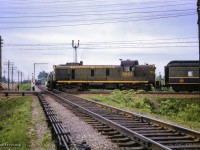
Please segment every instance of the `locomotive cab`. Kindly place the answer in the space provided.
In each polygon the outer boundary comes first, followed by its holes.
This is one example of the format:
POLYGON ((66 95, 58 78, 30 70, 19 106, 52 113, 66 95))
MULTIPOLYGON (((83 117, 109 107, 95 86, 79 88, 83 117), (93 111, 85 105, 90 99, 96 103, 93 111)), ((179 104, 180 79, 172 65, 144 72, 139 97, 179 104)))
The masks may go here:
POLYGON ((123 71, 125 72, 129 71, 133 71, 134 73, 135 69, 135 65, 139 65, 138 60, 124 60, 126 61, 121 61, 121 66, 123 67, 123 71))

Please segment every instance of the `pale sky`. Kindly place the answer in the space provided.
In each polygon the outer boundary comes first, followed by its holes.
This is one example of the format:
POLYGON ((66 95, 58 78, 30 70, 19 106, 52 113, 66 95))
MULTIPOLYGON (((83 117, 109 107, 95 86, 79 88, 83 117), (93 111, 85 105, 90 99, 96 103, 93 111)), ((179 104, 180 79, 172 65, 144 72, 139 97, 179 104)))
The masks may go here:
MULTIPOLYGON (((149 64, 155 64, 157 75, 160 71, 163 76, 164 71, 164 66, 169 62, 173 60, 199 60, 198 37, 197 14, 196 0, 162 0, 106 0, 38 0, 0 0, 0 34, 3 40, 3 49, 2 47, 3 62, 11 61, 18 70, 23 71, 25 79, 32 76, 34 63, 48 63, 48 65, 38 65, 36 68, 36 75, 43 70, 49 72, 53 70, 53 65, 62 64, 73 61, 73 49, 71 45, 72 40, 75 40, 75 44, 80 39, 80 46, 78 49, 78 61, 83 61, 84 64, 107 65, 120 65, 119 59, 127 60, 125 59, 138 60, 140 64, 148 63, 149 64)), ((6 70, 6 78, 7 76, 7 66, 3 64, 3 71, 6 70)), ((17 73, 15 73, 15 79, 17 79, 17 73)))

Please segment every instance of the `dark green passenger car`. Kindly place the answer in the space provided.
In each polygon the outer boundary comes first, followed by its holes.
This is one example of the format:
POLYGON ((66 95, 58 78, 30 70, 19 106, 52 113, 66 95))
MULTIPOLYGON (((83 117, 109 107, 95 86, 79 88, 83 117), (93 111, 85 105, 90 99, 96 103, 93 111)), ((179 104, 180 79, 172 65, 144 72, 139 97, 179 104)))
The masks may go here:
POLYGON ((165 65, 165 83, 167 86, 171 86, 173 90, 177 92, 182 91, 188 91, 190 92, 195 91, 199 91, 199 61, 170 61, 166 67, 165 65))

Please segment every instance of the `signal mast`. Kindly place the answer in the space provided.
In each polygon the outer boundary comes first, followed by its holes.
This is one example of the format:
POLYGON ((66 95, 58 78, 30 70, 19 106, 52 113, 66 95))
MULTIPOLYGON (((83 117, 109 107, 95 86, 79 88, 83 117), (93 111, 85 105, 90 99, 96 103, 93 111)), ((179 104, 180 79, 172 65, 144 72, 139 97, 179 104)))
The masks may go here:
POLYGON ((72 40, 72 46, 74 49, 74 62, 77 63, 78 63, 77 56, 77 49, 79 46, 79 39, 77 45, 74 44, 74 40, 72 40))

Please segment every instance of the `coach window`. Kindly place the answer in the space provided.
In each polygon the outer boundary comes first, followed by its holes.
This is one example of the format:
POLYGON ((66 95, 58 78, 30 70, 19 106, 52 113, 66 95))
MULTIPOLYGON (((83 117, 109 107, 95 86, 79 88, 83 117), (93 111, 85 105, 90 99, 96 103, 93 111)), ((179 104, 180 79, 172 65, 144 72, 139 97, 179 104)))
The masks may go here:
POLYGON ((109 76, 110 72, 109 69, 106 69, 106 76, 109 76))
POLYGON ((193 71, 188 71, 188 77, 193 77, 193 71))
POLYGON ((94 76, 94 70, 91 70, 91 76, 94 76))

